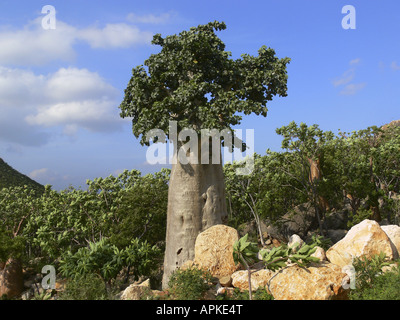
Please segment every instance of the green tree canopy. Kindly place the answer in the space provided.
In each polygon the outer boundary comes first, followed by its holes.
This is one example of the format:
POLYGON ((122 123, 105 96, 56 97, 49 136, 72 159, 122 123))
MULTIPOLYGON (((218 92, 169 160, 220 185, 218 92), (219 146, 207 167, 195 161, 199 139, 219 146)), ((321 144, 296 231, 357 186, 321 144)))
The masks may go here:
POLYGON ((149 145, 144 136, 148 131, 155 128, 163 130, 168 135, 169 121, 177 121, 178 129, 188 128, 195 129, 199 134, 201 129, 225 129, 240 124, 242 117, 236 113, 241 111, 246 115, 253 113, 266 116, 267 112, 266 104, 274 95, 287 96, 287 78, 286 65, 290 62, 289 58, 278 59, 273 49, 262 46, 258 52, 258 56, 243 54, 240 59, 231 59, 231 53, 225 50, 225 44, 216 36, 215 31, 227 29, 225 23, 215 21, 207 24, 192 28, 177 35, 168 36, 164 38, 159 34, 154 35, 152 43, 161 47, 161 52, 153 54, 141 65, 132 69, 132 76, 126 89, 124 99, 120 106, 121 112, 121 117, 132 117, 133 133, 138 138, 142 134, 141 145, 149 145))

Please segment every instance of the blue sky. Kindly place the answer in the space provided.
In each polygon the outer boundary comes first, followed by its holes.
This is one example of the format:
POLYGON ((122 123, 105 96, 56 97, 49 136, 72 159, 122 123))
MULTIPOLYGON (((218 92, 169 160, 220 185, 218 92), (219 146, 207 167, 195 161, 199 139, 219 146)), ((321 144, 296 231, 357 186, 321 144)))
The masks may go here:
POLYGON ((247 116, 238 129, 254 129, 255 151, 263 155, 268 147, 279 151, 281 139, 274 130, 292 121, 319 124, 322 129, 352 131, 400 119, 400 25, 399 21, 400 3, 396 0, 374 1, 370 0, 326 1, 317 0, 207 1, 77 1, 73 0, 25 1, 0 1, 0 157, 16 169, 43 184, 51 184, 57 191, 71 185, 84 188, 86 179, 117 174, 124 169, 137 169, 145 173, 158 171, 160 167, 146 164, 146 147, 142 147, 132 134, 130 121, 119 117, 119 106, 133 67, 142 64, 150 54, 158 52, 159 48, 150 44, 153 33, 160 33, 164 36, 215 20, 227 22, 227 29, 218 33, 233 57, 238 58, 242 52, 255 55, 262 44, 274 48, 278 57, 288 57, 292 59, 288 69, 288 97, 278 97, 269 103, 269 117, 247 116), (41 23, 46 14, 41 12, 44 5, 52 5, 56 10, 56 30, 43 30, 41 23), (344 5, 353 5, 356 10, 356 29, 342 29, 342 20, 346 15, 341 12, 344 5))

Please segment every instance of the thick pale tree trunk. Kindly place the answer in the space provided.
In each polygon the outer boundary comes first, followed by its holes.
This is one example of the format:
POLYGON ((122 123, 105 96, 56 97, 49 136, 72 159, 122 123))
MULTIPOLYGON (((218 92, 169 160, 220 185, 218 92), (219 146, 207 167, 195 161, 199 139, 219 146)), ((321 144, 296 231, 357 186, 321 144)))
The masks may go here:
POLYGON ((166 246, 164 261, 164 271, 162 285, 163 289, 168 288, 168 282, 172 272, 182 265, 185 261, 194 259, 194 254, 195 240, 199 233, 214 225, 222 223, 227 216, 224 179, 222 164, 201 164, 200 159, 198 164, 182 164, 178 161, 172 167, 169 185, 167 221, 166 246))

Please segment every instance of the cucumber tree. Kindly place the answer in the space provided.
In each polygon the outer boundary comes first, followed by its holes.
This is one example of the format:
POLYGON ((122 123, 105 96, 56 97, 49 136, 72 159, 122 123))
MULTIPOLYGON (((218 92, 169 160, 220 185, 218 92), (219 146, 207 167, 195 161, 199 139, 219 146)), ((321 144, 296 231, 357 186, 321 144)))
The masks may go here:
POLYGON ((234 139, 233 127, 241 123, 242 115, 267 115, 267 102, 277 95, 287 96, 287 70, 288 58, 278 59, 273 49, 263 46, 258 51, 258 55, 243 54, 241 58, 233 59, 231 53, 225 50, 225 45, 215 32, 226 29, 225 23, 216 21, 188 29, 178 34, 163 37, 159 34, 154 35, 152 44, 157 45, 162 49, 157 53, 152 55, 141 65, 133 68, 131 78, 125 90, 125 95, 120 107, 120 117, 131 118, 133 133, 142 145, 150 145, 149 133, 157 129, 163 133, 152 138, 153 142, 162 142, 173 141, 175 160, 187 139, 187 135, 178 140, 175 135, 189 129, 196 134, 197 147, 190 148, 192 153, 196 154, 195 161, 184 163, 174 160, 172 164, 168 201, 166 246, 164 265, 163 287, 167 286, 169 277, 174 270, 186 261, 194 258, 194 246, 197 235, 202 231, 214 225, 222 223, 227 214, 224 186, 224 179, 221 160, 217 163, 205 161, 197 151, 205 147, 210 148, 210 138, 220 153, 222 143, 231 146, 234 139), (233 134, 226 139, 205 137, 200 134, 205 129, 221 131, 228 130, 233 134), (175 124, 177 132, 171 132, 171 123, 175 124))

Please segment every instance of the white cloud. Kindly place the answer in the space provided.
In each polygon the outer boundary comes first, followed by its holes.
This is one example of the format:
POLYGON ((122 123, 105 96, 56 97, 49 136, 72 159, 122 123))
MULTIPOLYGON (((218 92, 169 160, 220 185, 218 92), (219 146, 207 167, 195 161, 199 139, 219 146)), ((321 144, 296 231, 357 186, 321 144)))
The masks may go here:
POLYGON ((109 84, 96 73, 91 72, 86 69, 68 68, 62 68, 53 74, 48 76, 47 80, 44 84, 44 90, 48 103, 38 106, 35 113, 29 115, 25 118, 28 124, 48 127, 55 126, 64 126, 64 133, 71 134, 75 133, 80 127, 93 131, 110 131, 115 130, 119 127, 120 121, 117 110, 118 102, 117 104, 118 90, 109 84))
POLYGON ((339 77, 333 80, 332 83, 335 87, 344 86, 344 88, 340 91, 340 95, 353 95, 360 91, 361 90, 366 86, 366 83, 350 83, 354 80, 356 73, 356 66, 360 63, 361 59, 357 58, 350 61, 349 64, 352 67, 346 71, 339 77))
POLYGON ((346 86, 345 87, 340 93, 342 95, 353 95, 357 93, 359 91, 363 89, 366 85, 366 83, 359 83, 355 84, 350 84, 346 86))
POLYGON ((32 71, 17 69, 2 67, 0 65, 0 105, 3 106, 9 105, 10 106, 19 108, 25 105, 28 100, 38 101, 38 100, 42 94, 39 90, 45 82, 45 77, 41 75, 35 75, 32 71))
POLYGON ((355 70, 353 67, 342 74, 342 76, 337 78, 334 80, 333 81, 333 85, 336 87, 342 85, 344 85, 352 81, 355 75, 355 70))
POLYGON ((68 68, 62 68, 48 77, 44 87, 46 91, 46 95, 54 101, 64 101, 62 102, 70 101, 83 100, 97 98, 115 98, 118 94, 118 90, 106 82, 96 73, 86 69, 68 68))
POLYGON ((152 33, 148 32, 142 31, 136 27, 128 25, 124 23, 119 23, 117 24, 108 24, 102 29, 94 27, 90 27, 85 29, 79 30, 77 34, 77 38, 84 40, 88 42, 92 48, 125 48, 130 47, 133 45, 150 43, 152 39, 152 33))
POLYGON ((47 168, 43 168, 32 171, 28 176, 32 179, 36 179, 41 178, 49 173, 49 169, 47 168))
POLYGON ((40 168, 42 169, 37 169, 28 174, 30 178, 43 184, 49 184, 62 180, 66 181, 70 177, 67 175, 61 176, 60 174, 48 168, 40 168))
POLYGON ((35 107, 46 99, 43 96, 43 86, 45 82, 45 76, 41 75, 36 75, 30 71, 0 67, 0 108, 1 112, 0 121, 0 140, 21 145, 28 145, 37 146, 45 144, 49 141, 50 136, 40 128, 32 128, 25 123, 24 116, 35 111, 35 107))
POLYGON ((49 134, 46 130, 51 127, 61 127, 66 135, 74 135, 79 129, 83 128, 93 132, 107 132, 119 130, 123 122, 118 115, 119 93, 117 89, 103 79, 96 73, 86 69, 68 68, 62 68, 55 72, 47 75, 35 74, 33 72, 19 69, 0 67, 0 108, 1 112, 0 123, 0 140, 26 145, 41 145, 49 141, 49 134))
POLYGON ((48 127, 59 126, 65 126, 64 133, 71 134, 77 133, 78 126, 92 131, 98 132, 105 131, 114 131, 118 126, 119 119, 116 114, 112 112, 114 107, 118 107, 113 100, 85 100, 83 101, 63 102, 45 107, 39 107, 36 115, 29 115, 25 118, 28 124, 48 127))
POLYGON ((359 58, 357 58, 352 60, 348 63, 351 65, 356 65, 360 63, 361 59, 359 58))
POLYGON ((0 60, 0 64, 5 65, 42 65, 50 61, 56 60, 65 61, 70 61, 74 59, 76 55, 72 46, 75 42, 77 29, 66 24, 61 21, 57 21, 57 30, 44 30, 41 26, 41 20, 37 19, 20 30, 7 30, 0 32, 0 60))
POLYGON ((44 30, 41 25, 41 18, 38 18, 19 30, 3 29, 0 32, 0 65, 30 66, 35 65, 43 65, 54 60, 61 61, 72 61, 77 56, 73 46, 79 41, 83 41, 88 43, 93 48, 113 49, 114 48, 127 48, 135 45, 150 44, 153 35, 147 31, 143 31, 136 27, 125 23, 108 24, 103 28, 94 26, 83 28, 76 28, 58 19, 56 29, 44 30))

